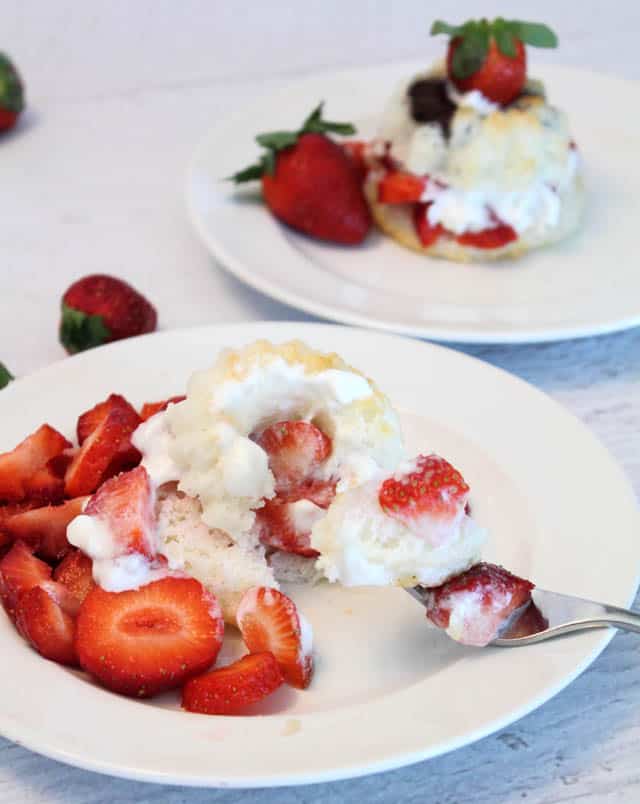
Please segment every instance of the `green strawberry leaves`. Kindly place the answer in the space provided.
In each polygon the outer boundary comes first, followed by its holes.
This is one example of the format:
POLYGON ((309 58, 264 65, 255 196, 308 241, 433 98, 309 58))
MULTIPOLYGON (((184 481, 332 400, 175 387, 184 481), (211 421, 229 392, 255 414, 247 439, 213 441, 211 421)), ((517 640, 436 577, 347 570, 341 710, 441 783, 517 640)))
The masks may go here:
POLYGON ((63 303, 62 308, 62 317, 60 327, 60 341, 67 351, 72 354, 101 345, 107 341, 111 334, 109 330, 105 325, 102 317, 97 315, 89 315, 81 311, 76 310, 63 303))
POLYGON ((275 172, 276 156, 278 152, 296 144, 300 136, 307 133, 351 135, 356 134, 356 128, 351 124, 325 120, 322 116, 323 108, 322 101, 306 119, 300 129, 296 131, 277 131, 260 134, 256 136, 256 142, 267 150, 256 163, 234 174, 228 178, 237 184, 260 179, 266 174, 271 175, 275 172))
POLYGON ((461 41, 453 54, 451 66, 454 77, 462 79, 468 78, 481 68, 486 58, 491 40, 494 40, 499 51, 508 58, 515 58, 517 54, 517 40, 534 47, 555 48, 558 44, 558 39, 555 33, 544 24, 504 19, 499 17, 490 22, 486 19, 468 21, 461 25, 451 25, 440 20, 434 22, 430 30, 431 35, 445 34, 461 41))
POLYGON ((12 374, 8 370, 4 364, 0 362, 0 390, 6 387, 14 378, 12 374))
POLYGON ((0 108, 16 113, 20 113, 24 107, 24 91, 22 82, 13 64, 5 54, 0 52, 0 108))

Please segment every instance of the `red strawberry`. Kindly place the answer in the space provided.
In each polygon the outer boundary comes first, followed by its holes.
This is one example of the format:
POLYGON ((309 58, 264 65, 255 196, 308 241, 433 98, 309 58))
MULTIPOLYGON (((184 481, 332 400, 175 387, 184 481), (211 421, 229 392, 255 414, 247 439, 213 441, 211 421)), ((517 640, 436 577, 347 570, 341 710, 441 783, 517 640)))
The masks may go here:
POLYGON ((66 535, 67 526, 73 519, 81 513, 87 497, 80 497, 65 502, 56 506, 52 505, 33 509, 18 513, 6 519, 2 527, 5 533, 16 540, 22 540, 32 548, 38 555, 47 560, 54 561, 60 560, 71 550, 71 546, 67 540, 66 535))
POLYGON ((350 158, 340 146, 327 137, 327 133, 353 134, 355 130, 350 124, 333 123, 323 120, 321 105, 312 112, 298 132, 275 132, 258 135, 257 142, 268 150, 258 163, 230 177, 237 183, 261 178, 264 200, 273 214, 292 227, 317 238, 343 244, 357 244, 363 241, 371 227, 371 216, 363 193, 359 175, 350 158))
POLYGON ((84 513, 102 520, 107 524, 110 531, 121 548, 121 555, 136 552, 151 558, 155 557, 156 549, 154 536, 155 520, 152 491, 148 474, 144 467, 138 467, 128 472, 121 474, 104 482, 87 503, 84 513))
POLYGON ((154 331, 157 324, 157 314, 155 308, 138 291, 122 280, 112 276, 96 274, 84 277, 70 286, 65 293, 62 300, 62 316, 60 326, 60 342, 70 354, 109 342, 154 331))
MULTIPOLYGON (((135 409, 123 396, 116 394, 111 394, 106 400, 98 404, 80 416, 77 423, 77 435, 80 446, 98 428, 112 410, 121 410, 128 423, 127 427, 135 429, 143 421, 135 409)), ((133 468, 141 461, 141 454, 131 443, 130 439, 126 439, 121 445, 106 473, 107 477, 133 468)))
POLYGON ((79 602, 64 585, 51 581, 46 581, 20 595, 16 609, 16 626, 23 635, 43 657, 65 665, 78 666, 78 661, 74 645, 75 635, 75 617, 79 607, 79 602))
POLYGON ((241 714, 247 707, 260 701, 278 689, 283 682, 282 673, 273 655, 269 653, 257 653, 247 655, 233 663, 187 681, 182 692, 182 707, 191 712, 216 715, 228 715, 241 714))
POLYGON ((459 26, 452 26, 440 21, 435 22, 431 30, 432 34, 445 33, 451 37, 447 55, 447 75, 461 93, 478 90, 488 99, 503 105, 510 103, 522 92, 526 79, 526 55, 524 43, 539 47, 557 47, 557 37, 546 25, 498 18, 490 22, 485 19, 477 21, 471 20, 459 26))
POLYGON ((14 127, 18 117, 24 107, 24 88, 20 77, 15 67, 4 53, 0 53, 0 132, 7 131, 14 127))
POLYGON ((518 236, 515 230, 510 226, 506 224, 498 224, 497 226, 477 232, 467 232, 456 237, 456 240, 463 245, 468 246, 485 249, 491 249, 500 248, 513 241, 517 240, 518 236))
POLYGON ((251 653, 270 652, 274 655, 288 683, 299 688, 305 688, 309 685, 313 672, 313 660, 311 650, 311 627, 299 614, 293 601, 284 594, 275 589, 264 587, 253 587, 244 594, 238 607, 236 619, 244 641, 251 653))
POLYGON ((501 627, 512 613, 530 600, 534 583, 511 574, 502 567, 486 563, 479 563, 460 575, 456 576, 437 588, 429 590, 427 601, 427 618, 437 626, 449 630, 450 636, 465 644, 480 646, 486 645, 496 637, 501 627))
POLYGON ((434 225, 429 222, 427 215, 427 210, 430 203, 418 203, 414 205, 413 214, 413 219, 416 232, 422 246, 427 248, 435 243, 441 235, 445 233, 444 228, 439 224, 434 225))
MULTIPOLYGON (((292 503, 282 502, 277 499, 265 501, 264 506, 256 510, 256 516, 255 525, 260 541, 264 544, 282 551, 308 557, 316 557, 320 554, 310 546, 311 527, 300 528, 292 515, 292 503)), ((310 519, 313 520, 315 514, 311 513, 310 519)))
POLYGON ((13 619, 18 599, 22 593, 51 578, 51 567, 33 555, 31 550, 23 541, 17 541, 0 562, 0 594, 3 604, 9 614, 13 619))
POLYGON ((44 424, 24 440, 10 452, 0 454, 0 500, 12 502, 19 502, 28 497, 28 483, 40 469, 44 468, 49 461, 72 445, 62 435, 48 424, 44 424))
POLYGON ((419 202, 426 187, 426 179, 407 172, 397 171, 393 171, 385 174, 378 186, 378 202, 386 204, 397 204, 419 202))
POLYGON ((203 672, 215 661, 222 642, 224 626, 217 600, 195 579, 183 577, 166 577, 134 590, 116 593, 107 592, 97 585, 90 591, 80 609, 77 622, 76 647, 81 666, 110 690, 137 697, 147 697, 181 686, 186 679, 203 672))
POLYGON ((354 140, 342 142, 341 146, 349 158, 356 171, 360 183, 363 183, 367 175, 369 167, 366 158, 366 154, 367 142, 354 140))
POLYGON ((148 402, 144 404, 140 412, 140 417, 143 422, 147 420, 157 413, 166 409, 169 404, 176 404, 185 400, 187 398, 183 395, 178 395, 162 401, 154 402, 148 402))
POLYGON ((331 440, 314 425, 305 421, 282 421, 268 427, 255 437, 256 442, 269 456, 269 467, 275 477, 275 492, 280 499, 293 501, 305 497, 307 492, 316 483, 314 476, 319 466, 329 457, 332 447, 331 440))
POLYGON ((104 480, 122 469, 127 457, 132 457, 131 435, 138 425, 140 420, 135 410, 126 407, 114 406, 108 412, 105 417, 86 438, 68 469, 65 478, 65 489, 67 496, 73 497, 93 493, 104 480))
POLYGON ((398 520, 418 535, 431 534, 434 519, 447 522, 463 514, 469 492, 469 488, 459 472, 444 459, 436 455, 420 455, 411 464, 383 482, 379 491, 379 502, 382 509, 386 514, 398 520))
POLYGON ((95 585, 92 574, 92 560, 80 550, 71 550, 53 572, 53 579, 64 585, 81 604, 91 590, 95 585))

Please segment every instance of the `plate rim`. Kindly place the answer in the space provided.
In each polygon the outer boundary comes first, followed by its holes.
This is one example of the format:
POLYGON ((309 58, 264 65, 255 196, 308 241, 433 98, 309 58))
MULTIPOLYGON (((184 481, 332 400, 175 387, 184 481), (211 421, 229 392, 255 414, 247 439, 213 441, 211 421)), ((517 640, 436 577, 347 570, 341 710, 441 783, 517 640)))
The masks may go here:
MULTIPOLYGON (((532 344, 572 340, 621 332, 640 325, 640 312, 620 318, 616 317, 594 324, 548 327, 522 327, 515 331, 502 327, 489 328, 479 331, 459 325, 454 329, 444 331, 436 322, 415 326, 400 321, 375 318, 346 309, 319 302, 310 297, 285 288, 256 272, 239 258, 235 257, 207 227, 197 209, 192 187, 197 165, 216 136, 217 127, 212 126, 197 142, 188 161, 183 186, 183 193, 188 219, 200 240, 221 267, 247 286, 274 300, 327 321, 413 337, 426 338, 437 342, 459 344, 532 344)), ((269 97, 278 95, 290 86, 294 87, 319 78, 333 80, 358 76, 380 68, 381 64, 330 70, 314 70, 295 80, 284 80, 271 90, 269 97)), ((544 71, 571 72, 596 76, 629 85, 637 90, 637 81, 611 73, 559 63, 541 63, 537 66, 544 71)), ((246 105, 235 109, 225 124, 225 128, 230 128, 244 120, 246 116, 246 105)), ((405 69, 409 71, 424 63, 413 60, 390 62, 386 66, 390 69, 405 69)))
MULTIPOLYGON (((402 767, 444 754, 485 737, 523 717, 556 695, 574 681, 604 650, 616 633, 611 629, 575 637, 592 646, 582 660, 558 682, 542 689, 539 694, 505 715, 486 722, 483 726, 443 743, 407 754, 392 749, 383 760, 333 767, 320 772, 275 773, 268 776, 241 777, 230 775, 220 776, 201 774, 188 776, 175 771, 151 771, 146 768, 127 766, 85 756, 80 752, 58 747, 34 728, 15 728, 5 712, 0 713, 0 731, 6 738, 35 752, 80 768, 116 777, 157 783, 190 786, 249 788, 318 783, 353 778, 402 767)), ((398 334, 372 333, 368 330, 314 322, 266 322, 217 324, 163 331, 101 347, 103 351, 126 353, 131 344, 183 337, 209 338, 229 339, 236 333, 247 333, 247 340, 256 337, 274 337, 260 330, 298 330, 300 338, 329 330, 361 333, 388 341, 413 345, 421 349, 444 353, 459 364, 470 363, 481 366, 483 370, 522 387, 578 426, 582 436, 592 442, 625 482, 626 490, 635 500, 635 493, 624 470, 593 432, 575 415, 547 394, 516 375, 480 359, 441 345, 412 340, 398 334)), ((91 361, 96 353, 87 352, 68 358, 64 358, 12 383, 9 396, 19 391, 21 385, 36 380, 71 362, 91 361)), ((640 567, 636 572, 634 589, 629 594, 628 604, 633 599, 640 575, 640 567)), ((360 703, 349 710, 366 706, 360 703)))

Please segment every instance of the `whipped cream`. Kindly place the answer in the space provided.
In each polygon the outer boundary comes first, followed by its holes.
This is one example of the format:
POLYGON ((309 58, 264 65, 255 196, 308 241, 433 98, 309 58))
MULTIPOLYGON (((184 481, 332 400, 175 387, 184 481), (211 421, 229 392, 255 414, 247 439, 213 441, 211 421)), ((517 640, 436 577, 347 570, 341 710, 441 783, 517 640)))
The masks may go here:
POLYGON ((465 514, 450 521, 448 534, 438 532, 427 537, 414 534, 410 529, 393 517, 386 515, 380 507, 378 499, 380 485, 385 476, 381 473, 363 485, 338 495, 328 510, 327 515, 313 527, 310 545, 321 553, 316 565, 331 582, 339 582, 345 586, 394 584, 408 586, 420 583, 429 586, 437 586, 452 576, 467 569, 479 560, 481 548, 486 540, 486 531, 465 514))
POLYGON ((450 100, 459 107, 468 108, 483 116, 490 114, 500 108, 499 104, 493 102, 484 96, 480 90, 475 89, 465 93, 460 93, 455 86, 451 82, 447 82, 446 91, 450 100))
POLYGON ((325 510, 311 501, 305 499, 301 499, 289 504, 288 509, 292 524, 295 530, 300 533, 310 533, 315 523, 325 515, 325 510))
MULTIPOLYGON (((274 496, 274 479, 269 467, 267 453, 250 437, 270 424, 291 418, 311 421, 332 439, 332 452, 316 472, 319 480, 339 479, 338 490, 365 482, 380 466, 392 469, 402 454, 400 430, 394 411, 386 400, 363 375, 351 369, 334 355, 322 355, 295 342, 279 346, 261 342, 241 350, 224 352, 211 370, 196 373, 190 380, 186 401, 167 409, 164 424, 154 424, 160 434, 170 433, 154 444, 152 432, 136 433, 136 444, 143 454, 143 462, 155 483, 168 478, 177 479, 181 491, 199 500, 202 506, 202 519, 207 525, 227 531, 235 542, 248 544, 256 538, 252 531, 256 508, 274 496)), ((295 516, 316 518, 319 513, 308 506, 298 506, 295 516)))
POLYGON ((80 514, 67 526, 67 538, 70 544, 78 548, 93 560, 93 580, 106 591, 117 592, 137 588, 167 575, 167 570, 156 566, 145 556, 139 553, 125 553, 106 522, 98 517, 80 514))
POLYGON ((445 631, 451 638, 463 644, 481 647, 485 646, 498 636, 502 620, 496 617, 510 602, 510 595, 494 593, 489 606, 481 589, 467 592, 457 592, 450 603, 451 607, 449 624, 445 631))

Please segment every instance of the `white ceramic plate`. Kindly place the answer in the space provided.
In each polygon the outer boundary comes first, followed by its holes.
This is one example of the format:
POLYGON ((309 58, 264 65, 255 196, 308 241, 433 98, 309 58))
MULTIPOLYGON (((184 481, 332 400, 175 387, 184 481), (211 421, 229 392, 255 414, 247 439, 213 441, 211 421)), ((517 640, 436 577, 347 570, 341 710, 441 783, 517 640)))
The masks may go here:
POLYGON ((387 97, 401 79, 416 72, 425 65, 408 64, 314 76, 296 83, 269 97, 256 99, 244 114, 218 124, 196 151, 188 176, 187 194, 191 220, 210 251, 231 273, 258 290, 288 304, 329 319, 440 340, 499 343, 556 340, 619 330, 640 324, 640 274, 635 261, 640 213, 640 171, 638 129, 640 125, 640 84, 575 69, 540 67, 532 72, 545 80, 552 101, 566 110, 587 167, 589 202, 583 230, 562 244, 532 253, 519 261, 462 265, 426 258, 408 251, 375 231, 361 248, 348 248, 315 242, 280 225, 246 189, 239 194, 222 178, 255 161, 259 150, 253 139, 257 132, 296 127, 319 99, 325 99, 328 118, 356 122, 361 136, 371 135, 387 97))
MULTIPOLYGON (((460 747, 510 723, 549 699, 585 669, 610 640, 611 632, 596 632, 522 649, 472 649, 459 646, 426 624, 423 609, 399 588, 349 590, 328 586, 290 591, 315 628, 316 674, 309 691, 280 690, 264 708, 262 717, 209 717, 181 712, 173 694, 149 703, 126 699, 99 688, 80 675, 40 658, 23 642, 0 611, 0 733, 34 750, 74 765, 119 776, 168 783, 219 786, 257 786, 305 783, 349 777, 401 766, 460 747)), ((219 349, 264 337, 279 341, 298 336, 321 350, 336 350, 379 382, 398 408, 411 451, 436 450, 451 459, 471 484, 474 515, 493 533, 487 556, 549 588, 628 606, 636 590, 640 524, 632 492, 622 472, 586 428, 546 396, 516 378, 476 360, 439 347, 372 332, 326 325, 257 323, 172 332, 125 341, 71 358, 15 383, 0 394, 0 450, 7 449, 45 419, 71 435, 78 414, 111 392, 125 393, 135 404, 181 392, 189 373, 212 362, 219 349)), ((232 638, 225 650, 227 656, 240 648, 232 638)))

